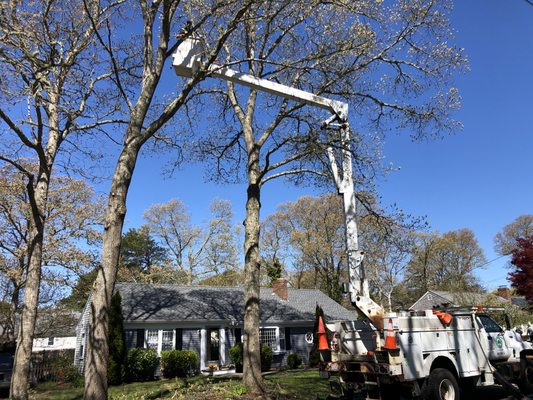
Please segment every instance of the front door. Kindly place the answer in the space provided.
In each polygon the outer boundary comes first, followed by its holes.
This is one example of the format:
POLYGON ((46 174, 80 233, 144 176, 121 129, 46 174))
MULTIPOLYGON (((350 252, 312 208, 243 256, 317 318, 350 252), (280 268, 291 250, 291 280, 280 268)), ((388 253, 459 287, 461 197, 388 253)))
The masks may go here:
POLYGON ((209 328, 207 337, 208 341, 207 345, 208 355, 208 361, 214 361, 218 362, 220 358, 220 343, 219 328, 209 328))

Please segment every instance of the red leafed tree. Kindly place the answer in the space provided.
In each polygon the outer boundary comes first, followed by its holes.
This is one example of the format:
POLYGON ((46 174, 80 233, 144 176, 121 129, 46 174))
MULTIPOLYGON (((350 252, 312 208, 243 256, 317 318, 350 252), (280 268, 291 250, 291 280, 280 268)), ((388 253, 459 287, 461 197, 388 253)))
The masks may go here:
POLYGON ((509 278, 513 287, 516 288, 518 293, 525 296, 530 303, 533 303, 533 236, 529 236, 524 238, 517 238, 517 248, 512 253, 512 258, 511 262, 515 268, 515 270, 509 274, 509 278))

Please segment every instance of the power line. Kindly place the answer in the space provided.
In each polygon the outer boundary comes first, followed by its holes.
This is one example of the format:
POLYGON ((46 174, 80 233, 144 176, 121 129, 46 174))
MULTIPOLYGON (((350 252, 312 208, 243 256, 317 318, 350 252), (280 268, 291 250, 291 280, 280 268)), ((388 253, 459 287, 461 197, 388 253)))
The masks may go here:
POLYGON ((502 279, 506 279, 507 277, 507 275, 503 276, 501 276, 497 278, 494 278, 490 280, 486 281, 483 282, 485 283, 489 283, 497 281, 502 279))
MULTIPOLYGON (((472 268, 475 269, 481 268, 487 265, 504 257, 506 257, 506 255, 502 255, 493 259, 475 267, 472 268)), ((528 1, 532 1, 530 0, 525 0, 528 1)), ((533 3, 532 4, 533 6, 533 3)))
POLYGON ((533 6, 533 1, 531 0, 525 0, 529 5, 533 6))

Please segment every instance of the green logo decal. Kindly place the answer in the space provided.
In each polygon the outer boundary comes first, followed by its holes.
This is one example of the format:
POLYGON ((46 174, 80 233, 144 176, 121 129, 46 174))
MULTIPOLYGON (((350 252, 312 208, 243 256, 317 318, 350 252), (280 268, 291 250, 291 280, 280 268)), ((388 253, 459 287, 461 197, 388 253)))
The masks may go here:
POLYGON ((501 349, 503 346, 503 341, 501 336, 497 336, 496 339, 496 343, 497 347, 501 349))

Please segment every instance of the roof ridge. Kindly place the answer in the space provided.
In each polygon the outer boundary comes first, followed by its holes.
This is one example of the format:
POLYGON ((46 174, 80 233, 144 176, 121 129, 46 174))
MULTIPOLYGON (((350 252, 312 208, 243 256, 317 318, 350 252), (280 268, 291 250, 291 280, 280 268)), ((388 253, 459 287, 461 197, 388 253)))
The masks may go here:
POLYGON ((116 285, 133 285, 156 286, 167 286, 185 288, 209 288, 232 289, 243 289, 243 286, 223 286, 203 285, 199 285, 195 284, 191 285, 180 284, 166 283, 159 283, 139 282, 116 282, 116 285))
MULTIPOLYGON (((245 288, 242 286, 231 286, 209 285, 199 285, 195 284, 191 285, 168 283, 160 283, 138 282, 116 282, 116 285, 127 285, 136 286, 134 285, 143 286, 164 286, 180 288, 202 288, 234 290, 241 290, 245 288)), ((299 288, 289 287, 287 288, 289 291, 304 292, 318 292, 327 296, 328 295, 321 290, 317 288, 299 288)), ((272 287, 260 287, 260 289, 268 289, 272 290, 272 287)))

